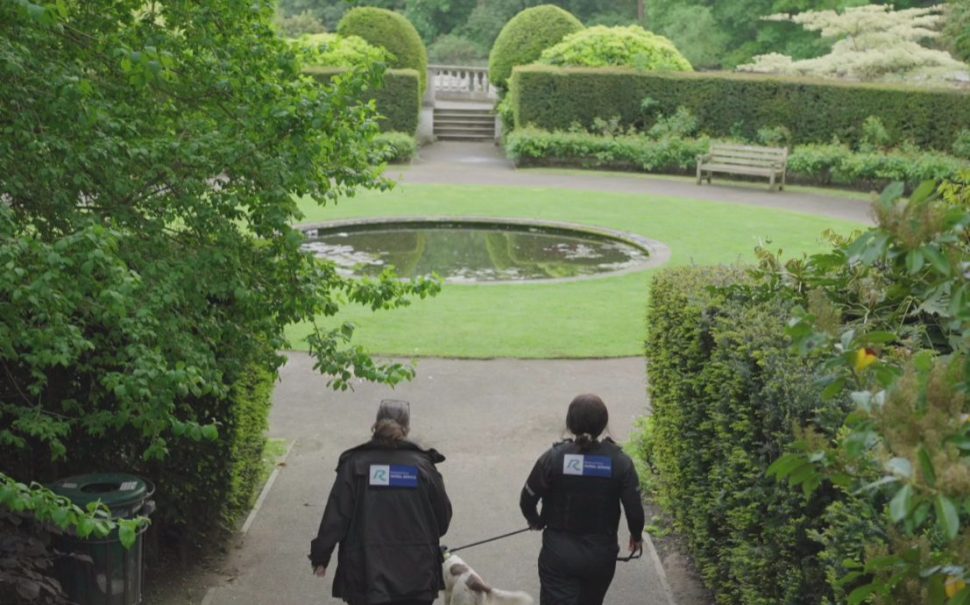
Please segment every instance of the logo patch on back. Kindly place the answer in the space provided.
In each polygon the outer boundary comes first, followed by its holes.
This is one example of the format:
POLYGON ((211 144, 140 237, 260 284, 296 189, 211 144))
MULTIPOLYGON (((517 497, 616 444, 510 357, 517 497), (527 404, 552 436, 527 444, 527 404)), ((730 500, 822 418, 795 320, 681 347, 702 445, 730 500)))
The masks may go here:
POLYGON ((417 488, 418 484, 418 470, 415 466, 399 465, 371 465, 369 475, 369 486, 386 487, 417 488))
POLYGON ((610 457, 606 456, 592 456, 572 454, 567 454, 564 456, 563 469, 563 474, 565 475, 608 478, 612 477, 612 461, 610 457))

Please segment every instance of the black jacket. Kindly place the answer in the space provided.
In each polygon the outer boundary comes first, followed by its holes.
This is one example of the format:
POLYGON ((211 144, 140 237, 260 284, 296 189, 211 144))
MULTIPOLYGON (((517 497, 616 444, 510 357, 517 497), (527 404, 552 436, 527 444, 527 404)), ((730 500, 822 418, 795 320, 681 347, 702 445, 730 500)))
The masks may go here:
POLYGON ((433 601, 443 586, 439 538, 447 532, 452 513, 451 506, 435 464, 445 460, 436 450, 424 450, 407 440, 393 449, 372 440, 340 455, 335 481, 316 537, 311 544, 310 562, 314 566, 328 566, 333 551, 339 542, 337 569, 334 575, 333 596, 349 602, 382 603, 406 599, 433 601))
POLYGON ((558 443, 544 453, 536 463, 521 493, 520 508, 531 526, 542 527, 582 535, 598 534, 615 537, 618 530, 621 501, 631 537, 636 540, 642 539, 644 516, 638 477, 632 460, 611 439, 605 439, 584 450, 572 441, 558 443), (541 515, 536 511, 539 500, 543 502, 541 515))

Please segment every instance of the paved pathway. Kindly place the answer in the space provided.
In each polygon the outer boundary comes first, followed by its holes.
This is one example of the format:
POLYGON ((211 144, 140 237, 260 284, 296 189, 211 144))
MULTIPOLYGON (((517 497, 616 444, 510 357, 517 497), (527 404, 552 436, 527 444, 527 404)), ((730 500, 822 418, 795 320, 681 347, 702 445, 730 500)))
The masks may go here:
MULTIPOLYGON (((535 458, 562 434, 566 404, 577 392, 598 392, 610 406, 612 432, 618 440, 626 439, 634 419, 647 411, 643 362, 639 359, 568 361, 481 361, 421 360, 417 380, 394 391, 382 386, 359 384, 353 392, 337 393, 330 391, 304 354, 292 354, 282 373, 270 421, 272 436, 294 441, 293 449, 248 532, 230 553, 220 574, 209 576, 205 603, 215 605, 338 603, 329 598, 331 580, 312 577, 305 555, 320 518, 339 452, 365 439, 379 400, 387 395, 411 400, 415 436, 449 456, 441 467, 456 513, 445 543, 455 546, 525 526, 517 507, 518 492, 535 458)), ((442 143, 423 149, 414 166, 391 169, 391 175, 405 183, 487 184, 647 194, 759 205, 864 222, 870 217, 866 203, 792 192, 768 193, 762 186, 697 186, 689 182, 631 175, 554 174, 542 171, 518 171, 490 144, 442 143)), ((538 534, 525 534, 467 551, 467 560, 493 585, 539 593, 535 563, 540 544, 538 534)), ((614 605, 669 605, 657 571, 648 557, 620 566, 606 603, 614 605)))
MULTIPOLYGON (((410 400, 414 438, 441 450, 449 459, 440 466, 454 507, 453 524, 443 543, 456 546, 525 526, 518 509, 518 493, 536 457, 561 436, 567 403, 579 392, 600 393, 611 410, 611 431, 618 440, 627 438, 634 419, 647 411, 643 360, 536 361, 500 360, 484 361, 420 360, 418 379, 393 391, 387 387, 362 383, 353 392, 335 393, 329 390, 305 354, 293 353, 282 372, 271 417, 271 435, 296 441, 291 454, 239 549, 232 552, 226 565, 227 577, 207 597, 212 605, 228 605, 340 603, 329 598, 331 580, 312 577, 306 557, 310 539, 316 532, 339 452, 366 439, 379 400, 387 396, 410 400)), ((467 561, 496 586, 525 590, 538 597, 536 562, 541 536, 529 533, 462 552, 467 561)), ((669 605, 650 557, 620 565, 607 604, 669 605)))
POLYGON ((390 168, 389 175, 403 183, 512 186, 587 190, 591 191, 666 196, 769 207, 866 223, 872 222, 868 202, 825 195, 786 190, 779 192, 768 191, 767 184, 758 182, 735 183, 715 177, 713 185, 698 186, 692 180, 628 173, 582 173, 525 169, 517 170, 497 146, 486 143, 441 142, 421 149, 419 158, 411 166, 390 168))

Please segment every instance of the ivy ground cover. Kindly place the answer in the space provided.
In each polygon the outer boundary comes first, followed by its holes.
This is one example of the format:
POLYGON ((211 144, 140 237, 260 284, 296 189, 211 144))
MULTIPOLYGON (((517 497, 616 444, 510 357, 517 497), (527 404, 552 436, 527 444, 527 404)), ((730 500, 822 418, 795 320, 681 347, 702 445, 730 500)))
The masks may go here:
MULTIPOLYGON (((354 339, 372 353, 397 356, 475 358, 587 358, 641 355, 644 314, 653 269, 630 275, 568 283, 489 285, 446 285, 438 296, 389 313, 373 313, 367 308, 347 305, 336 318, 320 318, 320 322, 352 321, 358 328, 354 339)), ((667 266, 753 261, 755 248, 761 244, 789 255, 823 250, 822 232, 828 228, 847 234, 860 225, 833 219, 743 205, 715 203, 688 199, 543 188, 477 187, 400 184, 389 192, 365 192, 336 206, 320 208, 308 200, 300 201, 307 223, 357 217, 454 216, 505 217, 581 223, 636 233, 663 242, 671 248, 672 256, 667 266)), ((309 324, 296 324, 287 329, 292 349, 305 350, 309 324)))

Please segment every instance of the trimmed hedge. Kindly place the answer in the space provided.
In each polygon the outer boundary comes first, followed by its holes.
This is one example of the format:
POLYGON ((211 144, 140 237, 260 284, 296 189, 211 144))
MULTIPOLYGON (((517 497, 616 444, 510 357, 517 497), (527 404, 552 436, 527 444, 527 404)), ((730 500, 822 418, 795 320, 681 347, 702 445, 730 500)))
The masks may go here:
MULTIPOLYGON (((383 78, 384 84, 382 88, 374 89, 367 92, 366 100, 375 100, 377 109, 381 116, 379 120, 380 127, 383 132, 399 132, 413 135, 417 129, 421 103, 421 97, 418 73, 411 69, 392 69, 385 72, 383 78)), ((304 73, 314 78, 323 84, 329 83, 332 78, 348 71, 343 68, 321 67, 309 67, 304 69, 304 73)))
POLYGON ((713 137, 738 137, 754 139, 759 129, 783 126, 791 132, 793 143, 831 143, 834 136, 843 142, 856 143, 861 137, 862 124, 870 115, 879 117, 893 140, 911 141, 920 147, 949 151, 960 131, 970 127, 970 94, 961 91, 931 90, 884 85, 871 85, 742 74, 666 72, 641 72, 619 68, 566 68, 533 65, 514 68, 510 83, 510 97, 516 127, 531 125, 548 130, 566 130, 576 123, 589 129, 595 119, 618 116, 622 127, 634 125, 643 119, 643 101, 649 97, 656 102, 652 110, 669 115, 683 105, 699 119, 700 131, 713 137))
POLYGON ((742 269, 723 267, 685 267, 662 270, 653 280, 648 313, 646 349, 651 406, 653 411, 650 462, 654 465, 656 496, 687 540, 701 574, 722 605, 817 604, 830 594, 824 565, 818 557, 823 547, 810 536, 825 527, 824 511, 832 496, 823 490, 806 501, 801 492, 767 477, 765 471, 793 440, 792 427, 816 420, 820 414, 844 415, 846 410, 826 408, 820 401, 815 368, 792 350, 784 329, 790 303, 747 299, 744 288, 724 288, 746 283, 742 269))
POLYGON ((262 457, 276 374, 261 368, 252 367, 238 377, 231 391, 231 398, 209 401, 205 406, 195 405, 197 409, 206 408, 211 417, 220 423, 218 439, 197 441, 185 436, 173 442, 169 455, 165 460, 144 470, 156 484, 157 511, 152 517, 153 525, 158 525, 168 541, 189 542, 201 547, 206 540, 232 528, 241 516, 249 510, 255 498, 262 465, 262 457))
POLYGON ((708 151, 710 142, 706 139, 683 139, 673 138, 656 141, 640 135, 623 135, 612 137, 579 132, 550 132, 529 128, 515 130, 506 136, 505 143, 508 156, 519 166, 556 165, 635 170, 650 172, 684 172, 692 169, 696 164, 696 157, 708 151))
POLYGON ((427 68, 428 64, 427 51, 419 34, 411 22, 405 16, 389 10, 372 7, 359 7, 348 10, 338 24, 336 32, 344 36, 358 36, 373 45, 384 48, 393 55, 391 67, 405 69, 412 69, 417 72, 420 83, 420 94, 424 94, 427 87, 427 68))
POLYGON ((547 4, 526 9, 520 12, 504 25, 489 54, 489 82, 503 90, 507 89, 509 78, 515 66, 530 64, 538 60, 544 50, 558 43, 569 34, 583 30, 583 24, 572 14, 556 6, 547 4))
POLYGON ((368 65, 379 62, 387 62, 389 53, 381 47, 375 46, 357 36, 345 36, 329 33, 321 33, 304 36, 290 42, 305 50, 306 54, 305 62, 309 65, 350 68, 368 65))
MULTIPOLYGON (((696 157, 709 151, 710 138, 663 137, 656 139, 636 134, 608 136, 582 132, 551 132, 530 128, 520 128, 505 136, 506 154, 519 166, 568 166, 666 173, 693 173, 696 167, 696 157)), ((842 145, 798 145, 789 154, 788 175, 790 182, 824 185, 837 185, 868 190, 880 187, 892 181, 902 181, 913 187, 926 180, 953 179, 963 171, 970 170, 970 162, 940 153, 892 151, 882 152, 854 152, 842 145)))

